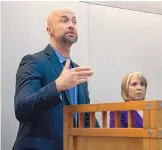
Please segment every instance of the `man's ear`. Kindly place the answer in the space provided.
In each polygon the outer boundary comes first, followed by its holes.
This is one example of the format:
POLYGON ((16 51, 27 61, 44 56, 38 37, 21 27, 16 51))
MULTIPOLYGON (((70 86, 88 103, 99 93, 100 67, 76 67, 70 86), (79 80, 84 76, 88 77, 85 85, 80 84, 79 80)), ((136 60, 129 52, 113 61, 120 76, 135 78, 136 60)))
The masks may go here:
POLYGON ((46 29, 49 35, 52 36, 53 36, 52 29, 48 26, 47 25, 46 29))

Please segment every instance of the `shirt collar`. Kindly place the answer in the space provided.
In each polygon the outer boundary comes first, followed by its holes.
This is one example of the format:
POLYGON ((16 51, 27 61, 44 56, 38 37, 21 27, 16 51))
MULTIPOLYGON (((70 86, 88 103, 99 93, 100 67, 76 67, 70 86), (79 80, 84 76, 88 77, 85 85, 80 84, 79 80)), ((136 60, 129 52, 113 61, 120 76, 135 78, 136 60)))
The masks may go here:
MULTIPOLYGON (((55 52, 61 64, 66 60, 66 58, 58 51, 50 44, 50 45, 55 52)), ((71 57, 67 58, 68 59, 71 59, 69 58, 71 57)))

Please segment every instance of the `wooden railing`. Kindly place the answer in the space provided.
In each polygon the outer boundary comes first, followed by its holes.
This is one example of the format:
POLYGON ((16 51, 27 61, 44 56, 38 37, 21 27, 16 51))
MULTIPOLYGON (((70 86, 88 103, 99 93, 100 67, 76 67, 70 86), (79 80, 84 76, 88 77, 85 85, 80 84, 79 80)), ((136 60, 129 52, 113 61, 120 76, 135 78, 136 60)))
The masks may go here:
POLYGON ((158 100, 151 101, 147 101, 125 102, 115 103, 93 104, 86 105, 66 106, 64 108, 64 150, 162 150, 162 101, 158 100), (143 110, 143 128, 133 128, 133 118, 132 111, 134 110, 143 110), (128 128, 120 128, 120 111, 128 111, 128 128), (107 126, 108 118, 108 114, 109 110, 115 112, 115 128, 108 128, 107 126), (84 113, 89 111, 90 115, 90 128, 84 128, 84 113), (99 128, 95 128, 96 119, 95 118, 95 112, 101 112, 102 116, 102 120, 99 128), (73 121, 74 123, 73 117, 73 113, 77 112, 79 116, 79 122, 78 128, 74 128, 73 121))

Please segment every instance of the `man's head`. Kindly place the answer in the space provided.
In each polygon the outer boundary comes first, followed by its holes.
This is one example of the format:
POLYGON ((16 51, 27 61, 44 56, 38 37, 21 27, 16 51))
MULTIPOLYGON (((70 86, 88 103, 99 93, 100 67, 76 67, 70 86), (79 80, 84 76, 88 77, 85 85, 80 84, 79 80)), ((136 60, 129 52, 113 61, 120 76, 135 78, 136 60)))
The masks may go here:
POLYGON ((76 17, 72 11, 70 9, 66 8, 61 8, 63 9, 58 9, 54 11, 52 11, 49 15, 47 19, 47 31, 50 36, 51 40, 54 42, 68 44, 72 45, 72 44, 76 42, 78 37, 77 32, 76 26, 77 20, 76 22, 76 17))

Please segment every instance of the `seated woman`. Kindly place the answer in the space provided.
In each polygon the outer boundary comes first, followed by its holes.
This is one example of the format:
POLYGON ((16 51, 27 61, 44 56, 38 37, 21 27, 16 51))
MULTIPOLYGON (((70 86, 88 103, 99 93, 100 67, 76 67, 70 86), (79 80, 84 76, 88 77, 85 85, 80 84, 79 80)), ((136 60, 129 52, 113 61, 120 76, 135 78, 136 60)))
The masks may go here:
MULTIPOLYGON (((139 72, 131 72, 129 73, 128 73, 123 77, 121 87, 121 93, 122 99, 126 102, 131 101, 135 101, 144 100, 145 98, 147 86, 147 81, 145 77, 139 72)), ((141 111, 133 111, 133 119, 134 117, 133 123, 133 127, 136 128, 142 128, 143 126, 143 112, 141 111)), ((121 111, 120 114, 120 124, 121 128, 127 128, 128 126, 128 111, 121 111)), ((110 128, 114 128, 115 126, 115 114, 114 112, 110 112, 110 128)))

